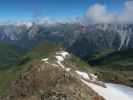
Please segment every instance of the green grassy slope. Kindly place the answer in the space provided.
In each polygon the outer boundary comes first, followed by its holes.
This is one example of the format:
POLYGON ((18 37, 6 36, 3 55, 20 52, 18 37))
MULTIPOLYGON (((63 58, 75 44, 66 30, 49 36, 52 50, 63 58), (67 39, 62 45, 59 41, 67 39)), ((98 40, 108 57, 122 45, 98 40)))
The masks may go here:
POLYGON ((11 80, 12 80, 16 77, 16 73, 19 67, 17 65, 19 61, 20 61, 23 54, 24 53, 23 50, 13 45, 8 44, 4 43, 0 43, 0 95, 4 95, 7 91, 6 90, 10 84, 11 80))
MULTIPOLYGON (((103 54, 105 55, 101 54, 103 55, 97 54, 101 56, 99 56, 95 58, 91 59, 88 60, 88 63, 92 65, 94 69, 98 72, 99 76, 99 78, 105 81, 112 82, 122 83, 128 85, 133 86, 133 49, 127 49, 129 50, 116 51, 109 53, 105 54, 107 53, 103 54)), ((87 59, 86 60, 87 62, 87 59)))
POLYGON ((0 69, 6 69, 6 68, 15 64, 20 60, 20 56, 22 55, 22 50, 21 50, 18 48, 12 45, 7 44, 3 43, 0 43, 0 69))
POLYGON ((24 55, 23 60, 23 61, 27 61, 35 59, 39 59, 48 57, 50 54, 61 49, 63 49, 61 45, 47 42, 43 42, 39 44, 30 50, 24 55))
POLYGON ((27 67, 27 63, 31 62, 30 61, 39 59, 47 57, 53 52, 57 51, 57 50, 61 49, 61 46, 56 44, 53 44, 46 42, 42 43, 41 43, 31 50, 29 50, 25 52, 23 52, 23 50, 12 45, 1 43, 0 44, 0 95, 4 95, 8 92, 7 90, 11 84, 12 80, 15 80, 16 78, 18 73, 26 67, 27 67))

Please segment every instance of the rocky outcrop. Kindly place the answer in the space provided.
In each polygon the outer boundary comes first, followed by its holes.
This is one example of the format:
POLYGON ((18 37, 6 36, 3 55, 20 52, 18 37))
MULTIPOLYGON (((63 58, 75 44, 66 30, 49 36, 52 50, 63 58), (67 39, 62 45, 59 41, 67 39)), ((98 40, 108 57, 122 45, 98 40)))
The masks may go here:
POLYGON ((21 72, 17 80, 13 82, 12 87, 11 85, 10 91, 7 97, 1 100, 104 100, 103 98, 96 93, 90 88, 85 84, 82 81, 80 75, 79 75, 75 72, 76 66, 75 66, 69 62, 70 63, 66 66, 65 62, 66 63, 67 63, 65 59, 69 58, 70 55, 66 52, 62 51, 63 52, 57 52, 54 56, 52 55, 51 57, 40 60, 35 60, 29 63, 27 68, 21 72))

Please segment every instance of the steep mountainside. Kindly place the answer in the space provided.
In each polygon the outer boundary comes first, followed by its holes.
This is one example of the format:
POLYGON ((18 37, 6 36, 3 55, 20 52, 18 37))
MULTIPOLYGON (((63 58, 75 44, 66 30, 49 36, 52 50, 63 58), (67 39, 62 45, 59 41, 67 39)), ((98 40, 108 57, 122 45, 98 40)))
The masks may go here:
POLYGON ((46 23, 31 23, 31 25, 30 26, 26 24, 14 24, 0 25, 0 40, 6 42, 4 41, 9 42, 22 47, 25 48, 30 48, 34 46, 42 41, 48 41, 50 42, 63 44, 63 45, 75 54, 82 57, 87 56, 85 55, 94 51, 99 51, 105 49, 111 49, 118 50, 126 48, 131 48, 133 47, 132 43, 133 45, 133 24, 94 24, 85 26, 78 23, 60 23, 50 24, 50 25, 46 23), (85 49, 80 49, 83 48, 85 49))
POLYGON ((114 51, 113 51, 109 53, 110 52, 103 54, 98 54, 100 53, 94 54, 95 55, 91 58, 89 57, 88 59, 86 56, 85 60, 89 62, 88 63, 92 65, 94 69, 95 69, 100 73, 99 78, 105 80, 105 81, 109 81, 113 82, 122 83, 128 85, 133 86, 133 62, 132 64, 133 60, 133 49, 126 49, 128 50, 114 51))
POLYGON ((5 68, 10 67, 15 64, 18 63, 21 58, 20 59, 20 55, 21 57, 24 52, 21 48, 17 47, 16 46, 5 43, 0 43, 0 69, 7 69, 5 68))
POLYGON ((10 44, 4 43, 0 43, 0 95, 5 94, 6 90, 7 89, 9 85, 11 80, 15 77, 16 69, 17 71, 20 67, 17 66, 19 62, 20 62, 22 58, 21 58, 24 53, 24 51, 20 48, 10 44))

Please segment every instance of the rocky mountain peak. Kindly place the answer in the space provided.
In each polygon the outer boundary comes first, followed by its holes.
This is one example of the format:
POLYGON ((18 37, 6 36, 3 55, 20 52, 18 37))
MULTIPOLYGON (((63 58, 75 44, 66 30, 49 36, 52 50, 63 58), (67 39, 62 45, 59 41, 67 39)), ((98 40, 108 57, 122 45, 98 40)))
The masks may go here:
POLYGON ((67 52, 63 51, 59 51, 50 56, 50 57, 39 60, 31 61, 33 62, 29 63, 28 68, 27 68, 22 72, 21 73, 16 81, 14 81, 10 89, 10 93, 6 99, 7 100, 104 100, 103 98, 96 93, 89 87, 84 83, 86 82, 90 82, 95 84, 99 84, 100 83, 95 75, 88 72, 80 71, 78 67, 69 59, 72 59, 72 55, 67 52))

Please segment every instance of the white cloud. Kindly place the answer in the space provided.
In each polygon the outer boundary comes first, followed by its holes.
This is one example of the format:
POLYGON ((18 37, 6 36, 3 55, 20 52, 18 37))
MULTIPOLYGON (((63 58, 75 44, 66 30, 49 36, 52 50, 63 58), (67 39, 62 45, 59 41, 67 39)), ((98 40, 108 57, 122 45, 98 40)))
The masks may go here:
POLYGON ((88 10, 86 14, 86 18, 90 21, 94 23, 109 23, 113 21, 114 19, 114 14, 110 12, 109 13, 104 5, 96 4, 92 6, 91 6, 88 10))
POLYGON ((133 23, 133 1, 127 1, 129 2, 125 2, 124 6, 122 10, 123 11, 121 11, 117 13, 109 11, 105 5, 97 4, 93 4, 95 5, 90 6, 86 13, 85 18, 86 16, 86 21, 87 19, 89 23, 115 23, 113 22, 120 23, 133 23))
POLYGON ((120 14, 119 14, 117 19, 119 22, 128 23, 133 23, 133 1, 130 1, 126 2, 123 9, 120 14))

